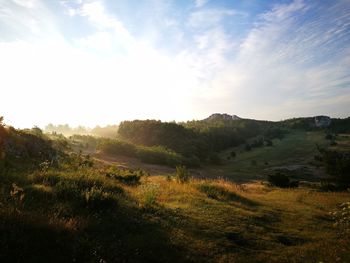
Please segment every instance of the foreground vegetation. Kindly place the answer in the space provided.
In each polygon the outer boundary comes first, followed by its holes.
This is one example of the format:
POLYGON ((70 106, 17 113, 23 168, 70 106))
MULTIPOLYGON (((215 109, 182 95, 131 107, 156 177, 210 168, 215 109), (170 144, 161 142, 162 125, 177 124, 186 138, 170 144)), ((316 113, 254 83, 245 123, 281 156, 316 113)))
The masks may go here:
POLYGON ((99 138, 88 136, 73 136, 71 140, 56 134, 44 135, 40 129, 18 130, 0 124, 0 262, 137 262, 350 262, 350 193, 347 189, 349 166, 347 153, 350 145, 350 136, 329 134, 321 131, 290 130, 282 136, 268 138, 266 133, 246 138, 242 143, 218 152, 219 163, 202 160, 201 168, 189 169, 182 164, 186 155, 163 145, 145 145, 123 140, 99 138), (180 162, 169 165, 175 168, 156 176, 141 161, 139 168, 127 163, 112 162, 94 158, 97 149, 105 154, 117 157, 123 155, 146 162, 157 163, 168 154, 180 162), (287 177, 288 182, 281 186, 270 178, 277 174, 282 178, 287 177), (291 185, 296 180, 301 183, 291 185))
POLYGON ((62 170, 35 171, 27 174, 9 174, 1 177, 1 207, 0 220, 1 238, 0 261, 5 262, 45 262, 49 258, 56 262, 125 262, 306 262, 346 262, 350 261, 349 244, 349 219, 335 218, 335 213, 344 209, 340 206, 349 201, 350 192, 321 192, 307 188, 283 190, 258 183, 251 183, 239 185, 223 180, 204 180, 194 179, 186 183, 179 182, 173 178, 158 176, 141 176, 138 181, 137 172, 123 170, 122 175, 114 176, 111 169, 116 173, 119 168, 101 167, 99 168, 80 168, 76 171, 62 170), (121 179, 129 176, 135 179, 121 179))

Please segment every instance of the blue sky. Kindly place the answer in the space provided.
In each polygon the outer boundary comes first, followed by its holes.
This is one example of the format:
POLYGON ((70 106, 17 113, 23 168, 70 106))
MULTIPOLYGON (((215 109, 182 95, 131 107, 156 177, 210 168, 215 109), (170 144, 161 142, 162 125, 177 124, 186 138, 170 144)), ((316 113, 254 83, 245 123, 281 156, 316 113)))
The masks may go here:
POLYGON ((43 126, 50 122, 89 125, 115 123, 125 119, 144 119, 149 118, 178 121, 204 118, 215 112, 234 114, 248 118, 277 120, 300 116, 329 115, 335 117, 346 117, 350 115, 350 0, 321 1, 301 0, 288 1, 232 0, 113 0, 0 0, 0 80, 1 94, 0 115, 4 115, 7 123, 20 127, 38 125, 43 126))

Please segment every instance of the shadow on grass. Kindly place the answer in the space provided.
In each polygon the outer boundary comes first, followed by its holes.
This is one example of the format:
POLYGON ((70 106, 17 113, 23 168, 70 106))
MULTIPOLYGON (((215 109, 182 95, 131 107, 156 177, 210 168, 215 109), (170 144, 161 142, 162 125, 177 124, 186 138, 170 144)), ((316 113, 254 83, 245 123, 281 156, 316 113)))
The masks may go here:
POLYGON ((30 182, 18 181, 14 177, 0 187, 0 262, 189 262, 184 252, 172 246, 168 233, 159 224, 146 219, 143 212, 129 196, 122 192, 109 189, 83 182, 78 177, 75 183, 74 179, 58 181, 54 186, 38 187, 30 182), (15 196, 11 196, 10 192, 13 182, 24 189, 24 199, 20 200, 15 196), (52 190, 46 192, 47 188, 52 190))
POLYGON ((252 207, 255 207, 259 205, 258 203, 252 200, 248 199, 233 192, 229 191, 222 187, 214 185, 208 184, 201 184, 197 186, 197 189, 201 192, 205 193, 208 197, 219 201, 223 201, 225 202, 229 201, 238 202, 244 205, 252 207))

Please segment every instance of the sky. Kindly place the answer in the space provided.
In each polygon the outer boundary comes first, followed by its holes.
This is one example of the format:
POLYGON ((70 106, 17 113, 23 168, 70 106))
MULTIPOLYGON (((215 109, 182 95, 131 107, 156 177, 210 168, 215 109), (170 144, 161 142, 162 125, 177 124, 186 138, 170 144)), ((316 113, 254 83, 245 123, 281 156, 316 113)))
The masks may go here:
POLYGON ((0 0, 0 113, 5 119, 5 123, 18 127, 44 126, 49 123, 92 126, 118 123, 123 120, 142 119, 159 119, 165 121, 180 121, 205 118, 213 113, 235 114, 241 117, 268 120, 277 120, 303 116, 328 115, 334 117, 350 117, 350 0, 274 0, 270 1, 250 0, 0 0))

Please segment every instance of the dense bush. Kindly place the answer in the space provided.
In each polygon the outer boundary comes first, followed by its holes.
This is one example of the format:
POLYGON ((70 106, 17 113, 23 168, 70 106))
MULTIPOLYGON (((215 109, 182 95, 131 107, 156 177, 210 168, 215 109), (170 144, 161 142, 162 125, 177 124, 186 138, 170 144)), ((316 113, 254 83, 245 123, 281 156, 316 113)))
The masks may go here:
POLYGON ((275 173, 277 174, 272 174, 268 175, 268 180, 270 184, 278 187, 285 188, 289 187, 290 186, 290 182, 289 178, 285 175, 279 172, 275 173))
POLYGON ((178 154, 161 146, 156 146, 152 147, 142 147, 137 150, 137 157, 142 161, 146 163, 157 164, 165 165, 169 166, 174 167, 177 165, 182 164, 183 161, 181 155, 178 154))
POLYGON ((5 127, 0 122, 0 169, 8 169, 29 167, 36 168, 40 163, 48 160, 50 163, 55 164, 60 153, 57 149, 54 148, 51 141, 47 137, 43 135, 40 129, 36 127, 32 129, 23 130, 15 129, 12 127, 5 127))
POLYGON ((148 173, 142 170, 138 170, 134 171, 135 170, 127 169, 123 168, 123 169, 115 167, 111 167, 106 171, 105 175, 106 177, 115 179, 121 182, 126 184, 133 185, 139 184, 140 180, 142 176, 148 176, 148 173))
POLYGON ((126 156, 135 157, 136 155, 137 150, 136 146, 130 143, 123 141, 112 139, 104 139, 99 142, 97 149, 105 153, 109 154, 118 155, 122 155, 126 156))

